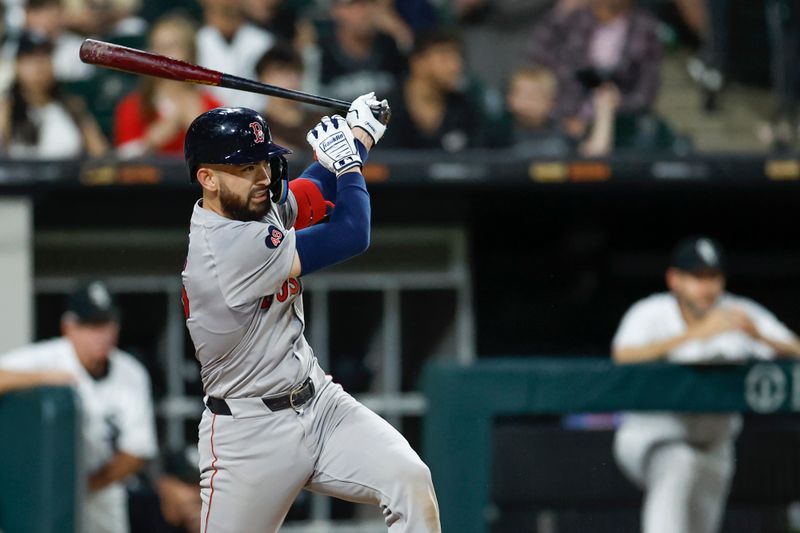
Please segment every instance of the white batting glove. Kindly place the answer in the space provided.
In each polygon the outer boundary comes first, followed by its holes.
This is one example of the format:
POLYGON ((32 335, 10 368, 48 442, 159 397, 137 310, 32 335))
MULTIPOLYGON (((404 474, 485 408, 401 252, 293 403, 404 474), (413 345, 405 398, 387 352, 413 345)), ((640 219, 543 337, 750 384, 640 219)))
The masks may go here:
POLYGON ((365 130, 372 138, 375 144, 381 139, 387 127, 379 121, 372 112, 377 111, 384 107, 388 109, 388 104, 387 100, 379 101, 375 98, 375 93, 371 92, 360 96, 352 102, 347 114, 347 123, 352 128, 359 127, 365 130))
POLYGON ((338 115, 330 117, 323 117, 318 125, 307 133, 307 141, 315 152, 316 158, 323 167, 332 172, 338 177, 347 172, 362 166, 362 160, 356 146, 352 132, 344 118, 338 115))

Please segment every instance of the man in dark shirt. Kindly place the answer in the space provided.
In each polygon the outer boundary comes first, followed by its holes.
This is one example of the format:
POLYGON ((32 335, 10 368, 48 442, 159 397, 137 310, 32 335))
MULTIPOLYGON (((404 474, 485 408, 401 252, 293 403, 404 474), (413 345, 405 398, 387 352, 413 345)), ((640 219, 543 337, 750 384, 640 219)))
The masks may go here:
POLYGON ((377 30, 376 21, 377 12, 374 0, 334 0, 331 8, 332 28, 320 32, 319 45, 321 56, 320 84, 324 87, 325 95, 350 101, 362 94, 373 91, 379 96, 387 93, 395 84, 405 69, 405 59, 399 51, 395 41, 388 35, 377 30))
POLYGON ((456 152, 479 145, 479 106, 475 105, 461 89, 464 81, 463 57, 460 40, 451 33, 435 32, 423 36, 418 39, 409 57, 409 75, 393 94, 386 96, 392 99, 392 126, 388 130, 383 142, 391 147, 404 148, 442 149, 451 152, 456 152))

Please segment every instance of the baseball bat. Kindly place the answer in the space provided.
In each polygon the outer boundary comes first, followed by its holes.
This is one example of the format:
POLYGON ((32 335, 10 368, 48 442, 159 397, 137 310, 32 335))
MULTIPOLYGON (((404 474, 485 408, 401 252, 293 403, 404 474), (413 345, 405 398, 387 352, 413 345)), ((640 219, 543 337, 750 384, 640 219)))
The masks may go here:
MULTIPOLYGON (((330 108, 346 114, 350 106, 349 102, 342 100, 321 96, 275 86, 236 76, 157 54, 93 39, 85 39, 80 48, 80 58, 84 63, 97 65, 130 73, 146 75, 177 81, 216 86, 273 96, 330 108)), ((391 113, 386 107, 372 110, 383 124, 387 124, 391 113)))

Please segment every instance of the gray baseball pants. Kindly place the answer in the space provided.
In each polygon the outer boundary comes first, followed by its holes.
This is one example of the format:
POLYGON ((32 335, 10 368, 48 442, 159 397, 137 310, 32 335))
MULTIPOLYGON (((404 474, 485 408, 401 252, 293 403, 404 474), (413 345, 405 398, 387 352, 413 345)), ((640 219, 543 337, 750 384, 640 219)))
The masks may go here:
POLYGON ((288 409, 272 412, 258 398, 227 400, 233 416, 213 414, 206 408, 199 426, 199 442, 203 533, 270 533, 278 531, 298 493, 304 489, 354 502, 381 506, 390 533, 440 533, 438 507, 429 469, 395 428, 346 393, 317 367, 312 376, 317 391, 315 397, 298 410, 288 409))

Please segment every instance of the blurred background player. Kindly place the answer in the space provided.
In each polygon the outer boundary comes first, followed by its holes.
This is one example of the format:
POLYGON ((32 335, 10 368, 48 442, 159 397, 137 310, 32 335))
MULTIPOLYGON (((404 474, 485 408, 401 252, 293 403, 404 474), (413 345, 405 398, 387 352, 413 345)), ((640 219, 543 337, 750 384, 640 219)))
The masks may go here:
POLYGON ((80 399, 83 423, 83 460, 88 475, 83 516, 85 533, 123 533, 129 530, 126 492, 123 482, 127 477, 140 471, 147 460, 157 455, 157 445, 149 375, 143 367, 133 356, 116 348, 119 331, 119 315, 111 296, 103 283, 94 280, 68 296, 67 306, 61 321, 62 337, 40 342, 14 350, 0 356, 0 394, 14 390, 42 385, 73 384, 80 399))
MULTIPOLYGON (((683 240, 674 250, 665 278, 670 292, 655 294, 634 304, 624 316, 613 341, 613 358, 619 364, 642 363, 662 360, 685 364, 712 363, 737 363, 752 357, 766 359, 781 355, 800 356, 800 343, 795 335, 770 312, 753 301, 725 291, 725 259, 720 245, 706 236, 683 240)), ((734 469, 734 442, 741 429, 741 417, 737 414, 630 413, 625 415, 615 438, 614 450, 619 467, 646 492, 642 512, 642 533, 715 533, 719 530, 734 469)))

